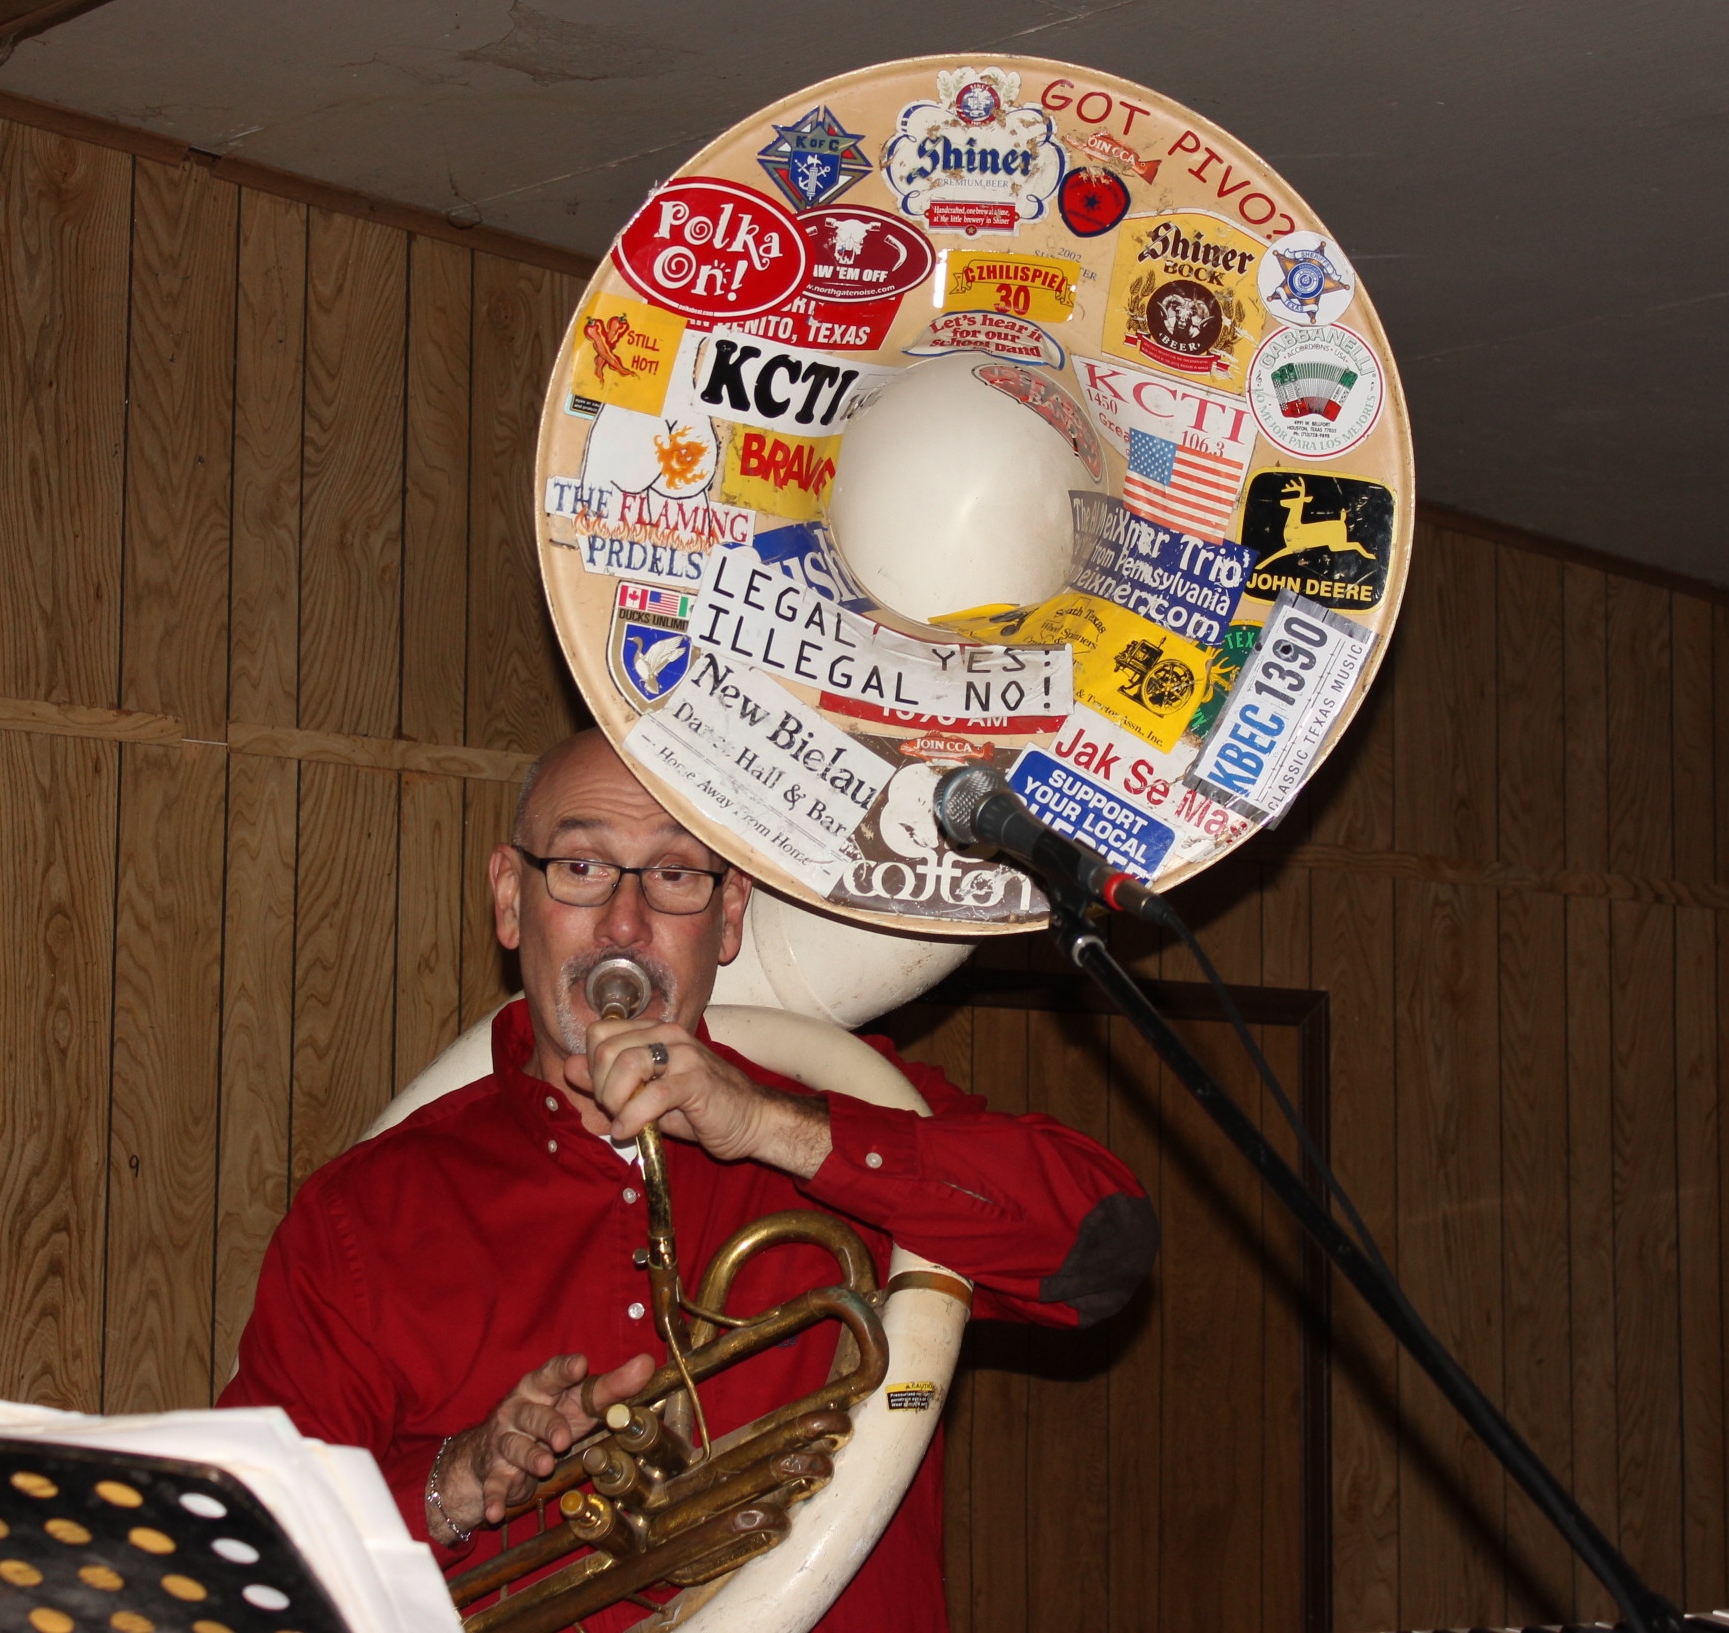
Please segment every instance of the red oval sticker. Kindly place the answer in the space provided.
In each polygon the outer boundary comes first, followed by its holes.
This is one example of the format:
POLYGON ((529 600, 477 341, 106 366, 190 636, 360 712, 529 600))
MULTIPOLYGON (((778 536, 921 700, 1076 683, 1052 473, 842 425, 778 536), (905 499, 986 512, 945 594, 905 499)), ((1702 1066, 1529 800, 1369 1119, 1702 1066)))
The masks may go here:
POLYGON ((807 211, 798 221, 808 246, 811 278, 802 293, 821 299, 842 302, 860 302, 899 297, 926 281, 935 265, 934 249, 921 231, 890 212, 866 206, 836 206, 807 211))
POLYGON ((677 179, 655 192, 625 227, 611 253, 626 281, 651 301, 692 318, 728 320, 767 312, 783 304, 803 287, 808 264, 806 243, 792 214, 766 196, 730 181, 701 178, 677 179))

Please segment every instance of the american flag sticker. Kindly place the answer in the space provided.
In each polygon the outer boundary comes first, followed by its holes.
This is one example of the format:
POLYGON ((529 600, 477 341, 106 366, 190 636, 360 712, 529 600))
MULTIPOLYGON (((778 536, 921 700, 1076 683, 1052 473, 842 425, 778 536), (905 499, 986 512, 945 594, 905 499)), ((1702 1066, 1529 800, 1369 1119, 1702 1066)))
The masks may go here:
POLYGON ((1243 486, 1247 462, 1228 453, 1212 452, 1132 428, 1129 433, 1129 468, 1124 480, 1123 502, 1134 515, 1214 542, 1224 539, 1243 486))
POLYGON ((622 610, 681 620, 688 619, 694 597, 679 591, 629 582, 619 584, 616 605, 622 610))

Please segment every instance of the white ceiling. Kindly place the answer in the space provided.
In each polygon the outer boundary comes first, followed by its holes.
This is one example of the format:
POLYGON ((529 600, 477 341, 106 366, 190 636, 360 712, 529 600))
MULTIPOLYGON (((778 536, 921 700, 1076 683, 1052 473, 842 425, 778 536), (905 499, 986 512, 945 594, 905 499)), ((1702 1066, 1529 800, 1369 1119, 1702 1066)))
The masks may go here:
POLYGON ((1432 501, 1729 585, 1729 542, 1714 461, 1729 428, 1729 7, 1720 0, 1243 0, 1231 9, 1148 0, 1066 5, 1044 0, 706 5, 674 0, 650 7, 568 0, 312 0, 266 5, 220 0, 116 0, 19 47, 0 70, 0 87, 321 179, 598 255, 649 187, 715 133, 801 85, 878 60, 932 52, 1035 53, 1119 73, 1191 105, 1258 149, 1316 207, 1363 274, 1392 339, 1414 413, 1419 491, 1432 501))

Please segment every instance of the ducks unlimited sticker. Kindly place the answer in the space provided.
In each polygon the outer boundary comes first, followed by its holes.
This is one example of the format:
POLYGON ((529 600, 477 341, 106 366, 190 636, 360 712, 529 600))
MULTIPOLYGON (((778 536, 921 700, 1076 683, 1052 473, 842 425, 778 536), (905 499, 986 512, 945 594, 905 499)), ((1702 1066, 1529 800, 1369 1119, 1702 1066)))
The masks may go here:
POLYGON ((1234 394, 1243 392, 1251 358, 1261 333, 1266 313, 1259 296, 1258 270, 1266 249, 1264 242, 1221 218, 1202 211, 1130 219, 1120 231, 1106 319, 1105 350, 1234 394))

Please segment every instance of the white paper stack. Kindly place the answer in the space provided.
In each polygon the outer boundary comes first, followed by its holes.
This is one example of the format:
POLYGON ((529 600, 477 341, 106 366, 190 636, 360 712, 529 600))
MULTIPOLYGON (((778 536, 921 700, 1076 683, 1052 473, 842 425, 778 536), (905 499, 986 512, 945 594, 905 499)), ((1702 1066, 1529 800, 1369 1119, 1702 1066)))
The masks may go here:
POLYGON ((92 1416, 0 1401, 0 1436, 181 1459, 221 1467, 245 1484, 277 1520, 326 1589, 353 1633, 460 1633, 460 1621, 430 1550, 410 1536, 371 1453, 304 1438, 280 1408, 186 1411, 126 1416, 92 1416))

